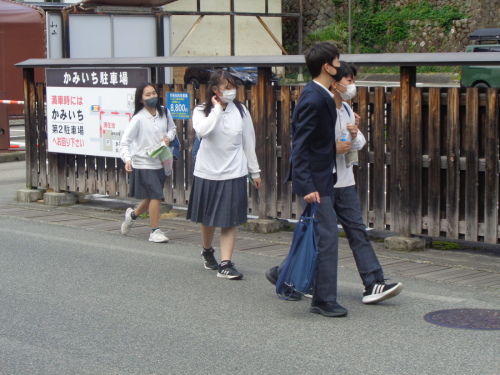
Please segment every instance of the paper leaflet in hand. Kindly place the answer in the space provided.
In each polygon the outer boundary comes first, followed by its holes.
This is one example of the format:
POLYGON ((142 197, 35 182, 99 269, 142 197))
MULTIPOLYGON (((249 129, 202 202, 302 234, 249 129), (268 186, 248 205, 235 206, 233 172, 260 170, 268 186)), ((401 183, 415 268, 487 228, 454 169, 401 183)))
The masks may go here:
POLYGON ((162 143, 160 145, 154 146, 147 150, 148 153, 151 157, 159 159, 162 162, 164 170, 166 176, 168 176, 172 173, 173 161, 173 156, 171 148, 166 145, 162 143))

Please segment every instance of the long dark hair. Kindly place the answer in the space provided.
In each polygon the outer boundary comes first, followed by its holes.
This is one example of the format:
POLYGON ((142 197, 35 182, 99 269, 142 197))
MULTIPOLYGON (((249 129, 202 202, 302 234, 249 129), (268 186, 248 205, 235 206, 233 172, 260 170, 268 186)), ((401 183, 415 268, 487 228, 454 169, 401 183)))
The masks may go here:
MULTIPOLYGON (((226 70, 218 69, 211 73, 207 86, 206 97, 203 110, 207 118, 210 113, 213 107, 212 100, 213 95, 215 95, 213 91, 213 87, 218 88, 221 83, 226 80, 230 83, 236 88, 236 83, 234 79, 230 73, 226 70)), ((242 103, 235 98, 233 102, 238 109, 243 119, 244 116, 244 107, 242 103)))
MULTIPOLYGON (((139 85, 136 89, 134 102, 135 104, 135 108, 134 115, 135 115, 141 110, 144 108, 144 103, 141 102, 144 89, 149 86, 153 87, 157 93, 158 91, 156 87, 156 86, 151 83, 147 82, 146 82, 139 84, 139 85)), ((165 111, 161 104, 160 105, 160 100, 158 100, 156 107, 157 112, 160 118, 165 114, 165 111)))

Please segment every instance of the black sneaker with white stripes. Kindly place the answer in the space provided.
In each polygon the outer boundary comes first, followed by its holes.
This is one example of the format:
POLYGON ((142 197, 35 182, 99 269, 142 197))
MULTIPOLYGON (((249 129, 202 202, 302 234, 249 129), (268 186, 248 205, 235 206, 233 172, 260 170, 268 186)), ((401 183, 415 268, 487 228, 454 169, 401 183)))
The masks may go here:
POLYGON ((366 289, 363 295, 362 302, 365 304, 371 304, 379 302, 397 296, 402 290, 404 286, 400 283, 395 283, 386 285, 385 283, 375 283, 366 289))
POLYGON ((238 271, 234 266, 234 265, 235 264, 230 261, 224 261, 218 266, 218 270, 217 277, 235 280, 243 278, 243 274, 238 271))
POLYGON ((214 250, 215 249, 211 248, 208 250, 203 249, 201 253, 204 259, 204 268, 206 269, 213 270, 217 270, 218 268, 218 263, 214 255, 214 250))

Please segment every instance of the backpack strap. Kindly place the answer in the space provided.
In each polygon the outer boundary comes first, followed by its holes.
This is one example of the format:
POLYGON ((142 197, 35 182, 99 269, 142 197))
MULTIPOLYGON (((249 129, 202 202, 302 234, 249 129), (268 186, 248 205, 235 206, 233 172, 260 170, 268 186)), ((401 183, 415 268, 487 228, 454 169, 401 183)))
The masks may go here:
POLYGON ((350 117, 351 115, 352 109, 350 107, 347 103, 343 102, 343 105, 347 112, 350 117))

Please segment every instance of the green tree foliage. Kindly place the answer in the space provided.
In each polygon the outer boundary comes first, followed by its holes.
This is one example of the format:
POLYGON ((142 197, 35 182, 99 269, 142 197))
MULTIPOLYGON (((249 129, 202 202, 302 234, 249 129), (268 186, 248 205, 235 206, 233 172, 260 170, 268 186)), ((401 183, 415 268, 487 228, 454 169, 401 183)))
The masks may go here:
MULTIPOLYGON (((391 45, 410 39, 410 31, 417 31, 410 21, 415 20, 434 23, 445 31, 450 31, 453 21, 468 17, 458 7, 448 6, 437 8, 426 1, 416 1, 397 7, 391 4, 383 9, 379 0, 359 0, 354 3, 352 15, 352 40, 353 50, 362 53, 372 53, 387 52, 391 45)), ((329 40, 335 41, 340 45, 347 45, 348 35, 348 14, 338 14, 331 24, 309 35, 308 38, 310 43, 329 40)))

